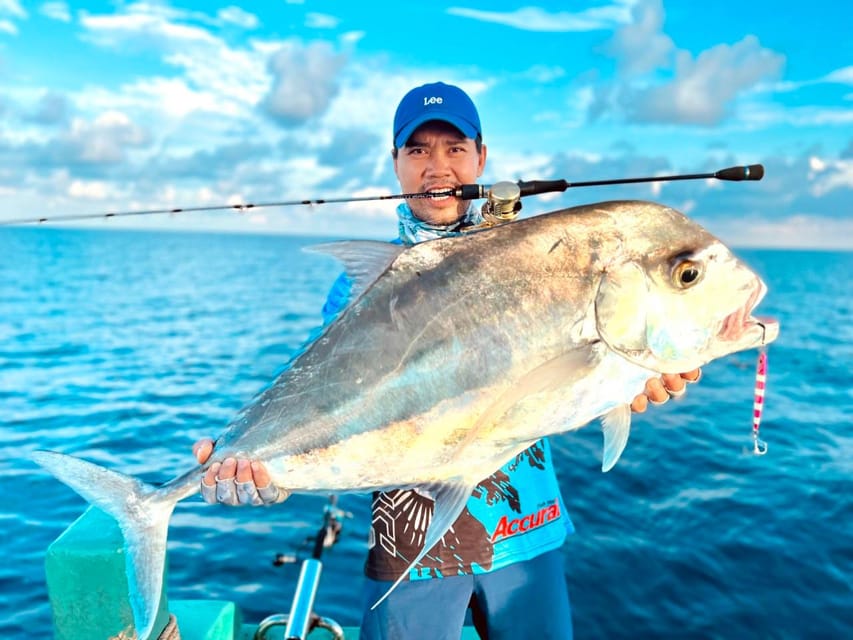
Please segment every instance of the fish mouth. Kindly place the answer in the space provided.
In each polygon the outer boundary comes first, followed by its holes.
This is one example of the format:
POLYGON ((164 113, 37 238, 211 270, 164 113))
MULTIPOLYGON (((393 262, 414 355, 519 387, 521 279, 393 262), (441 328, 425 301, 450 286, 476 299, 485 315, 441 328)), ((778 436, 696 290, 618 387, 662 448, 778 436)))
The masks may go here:
POLYGON ((724 318, 718 336, 722 341, 740 342, 750 346, 759 346, 771 343, 778 337, 779 329, 779 324, 777 320, 764 316, 754 316, 753 312, 767 293, 767 287, 760 281, 751 293, 745 304, 724 318))

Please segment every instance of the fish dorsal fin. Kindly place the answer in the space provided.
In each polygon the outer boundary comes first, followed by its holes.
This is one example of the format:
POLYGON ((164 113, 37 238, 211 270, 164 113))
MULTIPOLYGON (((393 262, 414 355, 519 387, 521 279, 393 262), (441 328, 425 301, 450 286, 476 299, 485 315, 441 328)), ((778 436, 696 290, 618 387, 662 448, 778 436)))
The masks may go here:
POLYGON ((406 247, 382 241, 360 240, 351 240, 314 245, 304 248, 305 251, 325 254, 334 257, 342 262, 347 276, 352 282, 352 287, 349 299, 354 300, 376 280, 382 275, 406 247))
POLYGON ((630 432, 631 418, 631 410, 630 405, 622 405, 610 411, 601 418, 604 441, 602 464, 602 471, 607 472, 616 464, 627 444, 630 432))
POLYGON ((450 528, 462 512, 476 485, 459 482, 437 484, 420 487, 429 494, 433 495, 435 504, 432 517, 426 531, 423 548, 405 570, 379 600, 371 606, 371 610, 379 606, 404 579, 450 528))

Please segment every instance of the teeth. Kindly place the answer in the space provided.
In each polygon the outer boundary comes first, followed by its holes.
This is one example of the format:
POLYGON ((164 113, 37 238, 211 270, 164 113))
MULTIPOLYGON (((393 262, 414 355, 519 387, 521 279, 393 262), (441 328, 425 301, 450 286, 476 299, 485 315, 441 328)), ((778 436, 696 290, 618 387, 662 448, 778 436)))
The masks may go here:
MULTIPOLYGON (((451 190, 450 188, 441 188, 439 189, 432 189, 427 191, 427 193, 436 194, 441 193, 445 193, 451 190)), ((451 197, 447 195, 441 196, 434 196, 430 199, 437 201, 447 200, 451 197)))

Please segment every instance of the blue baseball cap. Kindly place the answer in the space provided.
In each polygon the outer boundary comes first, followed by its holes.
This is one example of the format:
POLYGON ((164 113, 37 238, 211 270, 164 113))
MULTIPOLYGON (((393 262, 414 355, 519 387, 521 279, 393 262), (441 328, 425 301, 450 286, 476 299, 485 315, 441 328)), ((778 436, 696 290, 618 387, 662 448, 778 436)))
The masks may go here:
POLYGON ((413 89, 404 96, 397 108, 394 119, 394 147, 402 148, 416 129, 426 122, 436 120, 447 122, 457 128, 468 138, 475 139, 482 134, 478 112, 471 98, 461 89, 453 85, 438 82, 423 85, 413 89))

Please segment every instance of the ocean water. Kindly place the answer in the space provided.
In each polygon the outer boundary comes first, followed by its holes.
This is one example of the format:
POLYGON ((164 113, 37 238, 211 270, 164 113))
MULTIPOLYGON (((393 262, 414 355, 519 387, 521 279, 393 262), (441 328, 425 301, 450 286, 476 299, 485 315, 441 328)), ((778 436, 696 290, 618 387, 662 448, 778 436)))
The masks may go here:
MULTIPOLYGON (((627 451, 611 473, 600 473, 601 432, 594 426, 552 439, 565 498, 577 530, 563 548, 577 638, 853 638, 853 350, 853 252, 737 251, 765 278, 770 290, 760 312, 781 319, 781 338, 768 350, 769 376, 762 435, 770 449, 762 458, 750 454, 755 351, 713 362, 685 397, 636 417, 627 451)), ((44 577, 45 548, 86 508, 81 498, 27 460, 29 452, 42 448, 72 453, 157 483, 193 465, 190 446, 199 436, 216 435, 239 408, 270 381, 320 322, 320 306, 340 267, 332 260, 299 250, 318 239, 283 237, 22 228, 0 230, 0 522, 0 638, 50 637, 51 617, 44 577)), ((170 532, 170 598, 234 599, 250 622, 288 609, 299 566, 273 567, 274 554, 304 551, 304 540, 319 526, 325 498, 294 496, 286 504, 270 509, 231 509, 188 500, 178 505, 170 532)), ((326 554, 316 611, 347 626, 358 623, 369 504, 366 496, 342 496, 338 505, 351 513, 338 544, 326 554)))

